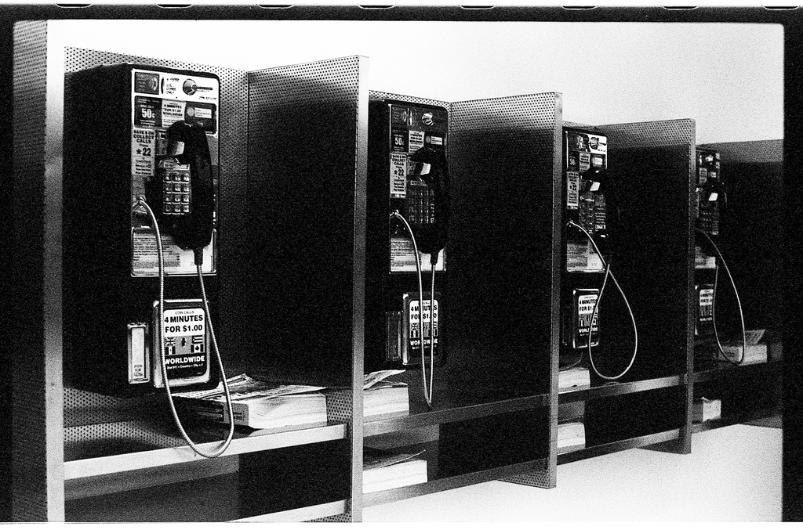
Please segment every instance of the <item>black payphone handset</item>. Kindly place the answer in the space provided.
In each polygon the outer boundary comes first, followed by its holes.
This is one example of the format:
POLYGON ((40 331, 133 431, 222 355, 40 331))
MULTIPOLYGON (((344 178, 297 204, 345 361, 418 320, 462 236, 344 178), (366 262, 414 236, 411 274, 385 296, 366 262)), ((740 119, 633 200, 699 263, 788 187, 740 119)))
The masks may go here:
POLYGON ((197 262, 203 259, 201 250, 211 241, 212 236, 215 202, 210 154, 205 131, 200 127, 191 125, 183 121, 177 121, 167 129, 167 155, 159 160, 156 178, 152 181, 148 198, 151 204, 158 204, 157 217, 165 233, 171 234, 179 247, 194 250, 197 262))
POLYGON ((230 393, 210 313, 202 272, 204 247, 211 242, 213 227, 215 202, 210 153, 204 129, 179 120, 167 129, 167 154, 158 160, 156 175, 147 186, 147 197, 139 196, 133 207, 136 212, 142 207, 153 225, 156 240, 159 273, 158 340, 162 378, 175 424, 184 439, 194 452, 203 457, 212 458, 222 455, 230 444, 233 437, 235 423, 230 393), (200 449, 185 431, 176 409, 170 387, 165 354, 166 346, 165 336, 164 255, 162 244, 162 232, 171 236, 179 247, 193 251, 205 313, 225 393, 229 418, 229 431, 227 437, 218 448, 210 452, 200 449), (155 214, 150 204, 157 205, 155 214))
MULTIPOLYGON (((423 326, 424 305, 423 284, 419 253, 430 254, 431 274, 430 309, 430 321, 434 326, 435 318, 435 273, 440 251, 444 248, 447 242, 450 206, 448 164, 444 153, 429 147, 422 147, 410 155, 410 160, 415 163, 413 171, 408 175, 408 189, 417 189, 416 193, 409 193, 404 205, 404 214, 395 209, 391 214, 391 218, 396 218, 405 226, 411 238, 414 250, 418 283, 420 320, 423 326)), ((433 395, 435 344, 435 331, 430 330, 430 376, 427 382, 423 333, 420 341, 421 361, 424 395, 427 405, 431 408, 433 395)))
POLYGON ((422 193, 426 196, 416 204, 416 198, 410 197, 405 205, 407 212, 417 208, 419 212, 410 223, 411 229, 417 241, 419 251, 431 255, 431 263, 433 267, 437 262, 439 252, 445 247, 448 236, 449 212, 449 176, 446 158, 443 152, 435 150, 430 147, 422 147, 410 156, 410 160, 415 163, 414 171, 408 177, 408 181, 417 181, 424 184, 422 193))

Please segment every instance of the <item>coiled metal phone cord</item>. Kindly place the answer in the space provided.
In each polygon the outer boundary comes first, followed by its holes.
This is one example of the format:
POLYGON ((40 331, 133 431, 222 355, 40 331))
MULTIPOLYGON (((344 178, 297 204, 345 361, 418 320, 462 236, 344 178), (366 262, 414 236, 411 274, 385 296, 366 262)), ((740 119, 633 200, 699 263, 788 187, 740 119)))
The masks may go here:
POLYGON ((132 209, 138 206, 144 207, 153 226, 157 245, 159 277, 159 336, 161 371, 165 388, 174 422, 182 437, 190 448, 197 454, 206 458, 214 458, 222 455, 230 445, 234 435, 235 425, 231 396, 215 334, 210 313, 200 264, 195 264, 200 284, 205 311, 224 389, 229 417, 229 431, 225 440, 214 450, 210 452, 204 452, 187 434, 179 417, 175 406, 167 374, 165 354, 163 345, 164 329, 164 257, 160 232, 157 220, 152 210, 143 197, 139 197, 132 209))
POLYGON ((418 282, 419 296, 419 313, 421 334, 420 345, 424 397, 427 405, 431 410, 434 391, 434 345, 435 341, 434 332, 434 311, 435 265, 432 265, 432 275, 430 304, 430 335, 431 339, 430 358, 430 373, 429 386, 427 385, 426 366, 425 361, 424 328, 423 285, 421 267, 418 249, 416 240, 412 230, 407 220, 396 210, 390 214, 390 218, 395 217, 401 220, 407 229, 410 235, 414 249, 418 282))

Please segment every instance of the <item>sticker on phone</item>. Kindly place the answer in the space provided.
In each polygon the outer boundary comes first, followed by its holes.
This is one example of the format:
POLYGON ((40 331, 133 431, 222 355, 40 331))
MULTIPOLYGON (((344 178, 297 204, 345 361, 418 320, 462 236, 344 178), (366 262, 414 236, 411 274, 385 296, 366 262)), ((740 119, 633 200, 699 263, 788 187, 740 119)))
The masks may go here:
POLYGON ((159 94, 159 82, 160 74, 153 72, 143 72, 135 71, 134 76, 134 89, 136 93, 153 94, 159 94))
POLYGON ((586 294, 577 296, 577 307, 578 327, 577 331, 580 336, 587 336, 589 332, 594 333, 599 332, 598 323, 599 312, 597 307, 597 312, 594 311, 595 305, 597 305, 598 294, 586 294))
POLYGON ((593 135, 589 135, 588 140, 588 146, 591 153, 603 154, 607 154, 607 139, 605 136, 593 135))
POLYGON ((713 322, 713 306, 714 292, 713 288, 701 288, 699 291, 699 322, 713 322))
POLYGON ((156 142, 156 134, 153 129, 143 128, 132 128, 131 157, 131 172, 134 177, 148 178, 154 175, 154 166, 156 142))
POLYGON ((579 168, 581 172, 585 172, 590 168, 591 164, 591 157, 590 153, 586 152, 579 152, 579 168))
POLYGON ((566 171, 567 189, 567 208, 572 209, 578 209, 579 205, 579 199, 580 177, 579 172, 575 171, 566 171))
POLYGON ((423 131, 409 130, 409 152, 411 154, 424 147, 424 137, 425 135, 423 131))
POLYGON ((161 121, 162 127, 167 128, 176 122, 184 119, 185 104, 183 101, 171 100, 163 100, 161 107, 161 121))
POLYGON ((390 198, 406 198, 407 172, 407 155, 404 153, 392 152, 390 155, 390 198))
POLYGON ((161 126, 162 114, 162 100, 157 98, 141 96, 136 96, 134 100, 134 125, 138 127, 157 127, 161 126))

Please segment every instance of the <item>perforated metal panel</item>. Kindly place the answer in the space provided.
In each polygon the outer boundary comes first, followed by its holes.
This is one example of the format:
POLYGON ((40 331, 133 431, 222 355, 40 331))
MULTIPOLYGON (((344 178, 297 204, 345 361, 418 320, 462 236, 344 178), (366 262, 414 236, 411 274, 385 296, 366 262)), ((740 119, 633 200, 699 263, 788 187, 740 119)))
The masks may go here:
POLYGON ((103 423, 120 422, 142 417, 142 409, 151 410, 163 408, 165 398, 161 394, 132 398, 124 398, 104 395, 93 392, 73 388, 64 387, 65 412, 64 423, 65 428, 103 423))
POLYGON ((660 146, 690 145, 694 150, 695 142, 695 121, 690 119, 669 120, 602 125, 598 128, 609 136, 609 147, 612 151, 615 147, 619 149, 640 148, 660 146))
POLYGON ((590 130, 599 130, 599 128, 588 124, 577 122, 563 120, 563 127, 569 127, 590 130))
POLYGON ((306 522, 352 522, 352 518, 350 512, 341 514, 330 516, 323 518, 311 520, 306 522))
POLYGON ((371 90, 369 93, 369 98, 371 101, 380 100, 391 99, 413 104, 419 104, 440 106, 445 107, 448 111, 451 107, 451 103, 439 100, 414 96, 403 95, 389 92, 371 90))
POLYGON ((343 390, 339 391, 334 391, 327 393, 326 397, 327 409, 327 419, 329 423, 346 423, 351 421, 353 409, 352 396, 352 390, 343 390))
POLYGON ((167 417, 161 424, 129 421, 93 424, 64 428, 65 445, 68 449, 65 453, 66 461, 105 456, 111 452, 118 453, 124 453, 169 447, 176 447, 185 445, 185 441, 173 433, 174 427, 167 417))
MULTIPOLYGON (((218 255, 219 259, 219 299, 209 301, 227 310, 220 312, 220 323, 216 325, 219 335, 224 362, 229 367, 233 357, 241 348, 240 337, 244 337, 241 327, 247 320, 238 313, 247 286, 237 278, 242 278, 243 254, 246 244, 245 236, 246 216, 243 208, 247 194, 247 162, 245 149, 247 129, 243 126, 247 121, 247 72, 222 67, 203 65, 167 59, 150 58, 85 49, 67 47, 64 51, 65 74, 102 65, 128 63, 215 73, 220 79, 221 86, 220 133, 220 231, 218 255)), ((163 434, 143 426, 149 424, 138 420, 148 419, 158 425, 169 425, 170 420, 163 417, 166 405, 161 395, 132 399, 121 399, 65 387, 64 409, 65 443, 68 447, 68 457, 85 454, 80 445, 87 444, 92 446, 91 452, 95 454, 104 439, 108 444, 108 455, 131 449, 180 445, 178 437, 163 434)), ((65 82, 65 95, 69 97, 71 89, 68 76, 65 82)))
POLYGON ((551 393, 549 422, 539 436, 533 433, 533 455, 553 454, 547 461, 545 486, 552 486, 556 464, 555 451, 557 407, 557 368, 559 332, 560 209, 562 99, 557 92, 451 103, 449 164, 450 165, 453 215, 450 228, 451 261, 454 265, 450 281, 462 287, 451 291, 451 357, 448 365, 449 385, 459 402, 494 399, 543 393, 551 393), (497 319, 480 318, 476 313, 477 299, 488 305, 505 307, 505 317, 497 319), (487 388, 485 396, 477 394, 487 388))
POLYGON ((722 160, 732 163, 781 163, 783 160, 783 140, 770 140, 739 142, 731 142, 704 144, 700 147, 706 147, 720 151, 722 160))
POLYGON ((302 377, 309 383, 350 388, 329 406, 329 421, 349 422, 350 453, 350 512, 361 514, 362 466, 362 407, 361 390, 363 377, 365 272, 368 94, 364 79, 366 58, 352 56, 249 72, 249 190, 253 209, 251 233, 263 246, 254 250, 256 262, 264 265, 252 282, 251 310, 253 317, 270 325, 257 331, 251 339, 262 347, 260 362, 277 377, 302 377))
POLYGON ((49 358, 45 337, 44 278, 45 235, 43 229, 45 218, 45 175, 47 22, 18 22, 14 28, 13 128, 14 132, 14 205, 15 249, 13 277, 14 298, 20 302, 13 312, 15 331, 12 335, 15 360, 12 364, 13 433, 12 460, 12 516, 15 521, 63 520, 63 490, 57 470, 61 459, 60 452, 51 450, 60 441, 59 416, 50 408, 60 388, 60 381, 53 381, 53 364, 60 364, 60 358, 49 358))
POLYGON ((500 481, 527 486, 545 488, 550 488, 555 486, 554 481, 551 481, 551 476, 548 462, 546 460, 534 463, 534 470, 529 473, 520 474, 500 479, 500 481))
MULTIPOLYGON (((614 241, 619 267, 616 272, 628 295, 639 329, 639 355, 628 377, 642 379, 689 373, 693 370, 694 330, 694 245, 692 209, 696 176, 696 126, 692 118, 646 122, 600 125, 599 129, 608 136, 609 172, 616 177, 621 216, 619 232, 614 241)), ((682 429, 678 452, 688 452, 690 447, 692 391, 690 383, 683 388, 682 404, 669 397, 665 405, 668 414, 678 406, 685 407, 685 424, 682 429)), ((609 411, 587 415, 587 428, 594 432, 595 416, 602 422, 610 421, 609 411)))
MULTIPOLYGON (((492 130, 513 135, 520 135, 526 131, 552 135, 559 122, 559 113, 562 107, 560 93, 546 93, 464 101, 452 103, 452 122, 456 133, 478 130, 492 130)), ((556 147, 549 142, 539 143, 533 142, 534 153, 552 153, 556 147)), ((517 153, 523 157, 534 156, 529 153, 517 153)), ((540 160, 549 160, 549 157, 539 157, 540 160)))
POLYGON ((360 71, 362 58, 355 56, 266 69, 249 73, 250 100, 248 152, 254 240, 263 245, 252 253, 256 265, 250 301, 254 317, 271 324, 255 331, 251 338, 271 353, 255 352, 275 376, 293 378, 327 386, 349 386, 353 383, 352 368, 355 358, 362 364, 362 293, 364 281, 365 215, 364 198, 365 174, 364 134, 368 124, 359 122, 361 113, 367 112, 367 94, 361 94, 360 71))

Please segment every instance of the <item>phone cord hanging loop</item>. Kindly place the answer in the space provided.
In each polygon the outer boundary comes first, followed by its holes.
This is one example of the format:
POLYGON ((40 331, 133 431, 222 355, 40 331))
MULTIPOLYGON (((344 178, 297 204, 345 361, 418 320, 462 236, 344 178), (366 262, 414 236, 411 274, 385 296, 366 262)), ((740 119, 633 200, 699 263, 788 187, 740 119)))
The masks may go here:
MULTIPOLYGON (((434 333, 432 329, 432 325, 434 316, 434 306, 430 306, 431 322, 431 345, 430 376, 429 387, 427 383, 425 357, 425 350, 423 330, 423 299, 424 301, 422 275, 418 249, 415 237, 411 228, 407 220, 397 210, 391 213, 391 217, 395 217, 401 220, 407 229, 410 235, 414 249, 416 265, 419 294, 419 315, 421 335, 420 344, 422 376, 424 396, 427 405, 431 410, 434 391, 433 381, 434 377, 434 345, 434 333)), ((433 290, 431 294, 431 302, 434 302, 434 267, 433 265, 432 276, 432 284, 433 290)))
POLYGON ((229 446, 233 438, 235 425, 231 397, 216 339, 211 319, 200 265, 196 265, 200 281, 203 300, 207 321, 210 327, 210 332, 222 379, 229 417, 229 431, 227 437, 216 450, 208 453, 199 448, 186 432, 176 410, 167 374, 165 354, 162 346, 164 333, 164 256, 158 222, 152 210, 145 200, 140 196, 134 206, 143 206, 146 210, 154 229, 157 246, 159 273, 159 345, 162 376, 171 411, 175 424, 186 443, 197 454, 206 458, 214 458, 223 454, 229 446))
POLYGON ((744 320, 743 310, 739 294, 733 278, 727 264, 722 255, 718 247, 705 231, 695 227, 695 231, 703 235, 708 241, 717 255, 718 260, 722 263, 734 292, 740 317, 742 336, 742 351, 739 361, 732 361, 725 353, 722 347, 720 340, 716 322, 716 303, 719 269, 718 262, 715 266, 715 270, 714 291, 712 303, 712 322, 719 355, 729 362, 734 365, 741 365, 745 358, 746 346, 746 332, 744 320))
POLYGON ((582 226, 570 220, 568 224, 582 231, 590 242, 605 268, 605 272, 601 289, 593 308, 589 325, 589 336, 587 352, 591 366, 595 373, 601 378, 607 380, 616 380, 627 374, 632 367, 636 359, 638 351, 638 332, 635 318, 628 300, 624 292, 611 269, 609 264, 604 258, 590 233, 582 226), (626 306, 632 323, 634 336, 634 344, 632 356, 630 361, 626 368, 620 373, 614 376, 605 375, 599 372, 594 362, 591 344, 591 326, 596 316, 609 276, 621 295, 626 306))

